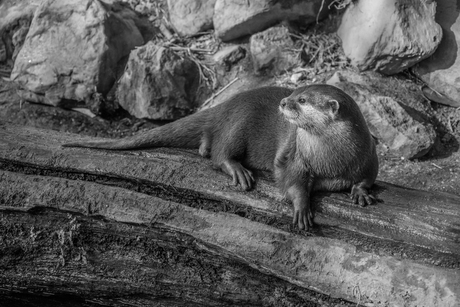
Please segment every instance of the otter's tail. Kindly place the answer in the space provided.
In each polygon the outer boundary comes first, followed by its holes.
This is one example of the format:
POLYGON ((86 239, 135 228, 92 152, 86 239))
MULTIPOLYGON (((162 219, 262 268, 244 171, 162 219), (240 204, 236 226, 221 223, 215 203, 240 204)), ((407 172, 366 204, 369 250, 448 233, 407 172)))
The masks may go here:
POLYGON ((140 148, 159 147, 198 148, 199 147, 204 128, 211 109, 206 109, 170 123, 139 134, 121 139, 106 140, 100 141, 86 141, 62 144, 63 147, 78 147, 93 148, 115 150, 142 149, 140 148))

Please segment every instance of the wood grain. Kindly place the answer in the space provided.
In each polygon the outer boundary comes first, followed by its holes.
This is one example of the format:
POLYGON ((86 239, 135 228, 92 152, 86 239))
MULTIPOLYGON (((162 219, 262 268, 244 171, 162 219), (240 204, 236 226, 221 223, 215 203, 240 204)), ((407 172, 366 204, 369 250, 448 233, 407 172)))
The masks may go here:
MULTIPOLYGON (((85 149, 60 148, 61 143, 77 140, 79 136, 25 127, 0 125, 0 213, 23 212, 27 215, 38 208, 51 208, 59 213, 77 214, 92 220, 101 217, 116 223, 144 226, 158 226, 187 235, 210 248, 223 259, 231 259, 268 276, 274 276, 291 284, 339 298, 362 303, 419 306, 427 303, 431 306, 457 306, 460 302, 460 197, 453 195, 413 190, 378 182, 373 192, 380 201, 377 205, 363 208, 353 205, 344 193, 323 193, 315 196, 316 226, 312 233, 298 232, 290 228, 291 206, 284 202, 271 181, 259 177, 255 191, 243 192, 232 186, 226 176, 211 169, 210 162, 189 151, 166 149, 116 152, 85 149)), ((147 263, 138 261, 139 269, 148 267, 147 263)), ((84 265, 73 270, 80 273, 84 265)), ((91 245, 86 248, 91 251, 96 247, 91 245)), ((2 228, 6 236, 9 231, 2 228)))

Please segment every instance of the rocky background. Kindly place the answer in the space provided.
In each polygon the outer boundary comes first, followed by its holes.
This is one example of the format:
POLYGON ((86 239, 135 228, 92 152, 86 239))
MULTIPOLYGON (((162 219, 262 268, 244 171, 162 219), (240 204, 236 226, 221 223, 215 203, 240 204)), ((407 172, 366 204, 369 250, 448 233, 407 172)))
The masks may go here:
POLYGON ((445 0, 294 0, 290 1, 246 0, 104 0, 2 0, 0 7, 0 121, 96 136, 115 137, 126 136, 214 105, 245 89, 272 84, 295 87, 318 82, 325 82, 340 87, 357 101, 373 134, 377 138, 381 169, 378 179, 414 188, 445 191, 458 194, 459 183, 460 81, 457 77, 460 64, 457 60, 460 31, 459 8, 457 1, 445 0))

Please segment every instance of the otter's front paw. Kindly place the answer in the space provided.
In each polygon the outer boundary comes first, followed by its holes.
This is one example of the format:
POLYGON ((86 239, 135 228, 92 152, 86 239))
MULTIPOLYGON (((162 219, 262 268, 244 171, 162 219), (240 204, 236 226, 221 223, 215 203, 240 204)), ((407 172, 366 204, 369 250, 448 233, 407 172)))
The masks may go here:
POLYGON ((363 207, 367 205, 370 205, 375 202, 375 198, 370 194, 369 194, 367 189, 362 187, 358 185, 353 185, 350 197, 353 201, 354 204, 358 204, 363 207))
POLYGON ((311 227, 313 227, 313 215, 308 204, 304 204, 300 206, 294 206, 294 209, 293 224, 298 226, 299 229, 302 230, 304 229, 307 230, 311 227))
POLYGON ((251 171, 243 167, 239 162, 232 161, 228 161, 222 164, 222 170, 226 173, 232 177, 232 181, 235 186, 239 184, 243 188, 241 189, 247 190, 251 189, 254 179, 251 171))

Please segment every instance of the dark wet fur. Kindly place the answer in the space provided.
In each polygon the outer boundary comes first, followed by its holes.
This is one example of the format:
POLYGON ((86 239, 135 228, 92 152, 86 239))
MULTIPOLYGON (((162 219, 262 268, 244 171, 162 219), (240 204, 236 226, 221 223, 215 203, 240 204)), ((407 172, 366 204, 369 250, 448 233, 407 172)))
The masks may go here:
POLYGON ((365 206, 373 201, 367 191, 374 182, 378 171, 378 161, 373 140, 362 115, 353 99, 341 90, 329 85, 313 85, 292 90, 286 88, 274 87, 260 88, 241 93, 220 105, 135 136, 123 139, 99 142, 81 142, 62 145, 69 147, 79 147, 100 148, 117 150, 153 147, 173 147, 198 148, 201 155, 211 157, 213 164, 231 176, 235 184, 239 184, 245 189, 252 188, 253 178, 249 168, 273 171, 283 194, 293 202, 295 210, 294 220, 302 230, 312 225, 312 215, 310 209, 310 193, 314 190, 335 191, 352 188, 353 201, 365 206), (290 122, 280 110, 292 114, 299 114, 298 118, 290 122), (301 104, 302 96, 307 101, 301 104))

